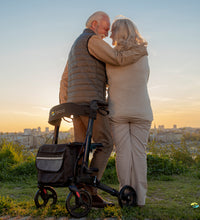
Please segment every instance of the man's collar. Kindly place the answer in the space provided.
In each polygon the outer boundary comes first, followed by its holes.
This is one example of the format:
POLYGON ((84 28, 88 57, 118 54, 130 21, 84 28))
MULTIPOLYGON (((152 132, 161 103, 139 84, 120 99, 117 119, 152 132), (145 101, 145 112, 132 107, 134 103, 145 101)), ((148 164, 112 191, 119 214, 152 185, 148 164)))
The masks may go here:
POLYGON ((94 31, 89 28, 85 28, 83 32, 91 33, 96 34, 94 31))

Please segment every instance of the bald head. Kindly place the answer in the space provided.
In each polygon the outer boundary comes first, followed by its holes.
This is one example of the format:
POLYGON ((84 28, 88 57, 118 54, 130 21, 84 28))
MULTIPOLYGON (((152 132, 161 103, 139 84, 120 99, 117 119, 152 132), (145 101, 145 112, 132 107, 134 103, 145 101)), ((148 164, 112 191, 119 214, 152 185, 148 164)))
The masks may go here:
POLYGON ((110 28, 110 19, 108 15, 104 12, 100 11, 96 11, 98 12, 93 13, 88 19, 86 23, 86 28, 88 28, 92 30, 98 35, 102 38, 108 36, 108 32, 110 28))

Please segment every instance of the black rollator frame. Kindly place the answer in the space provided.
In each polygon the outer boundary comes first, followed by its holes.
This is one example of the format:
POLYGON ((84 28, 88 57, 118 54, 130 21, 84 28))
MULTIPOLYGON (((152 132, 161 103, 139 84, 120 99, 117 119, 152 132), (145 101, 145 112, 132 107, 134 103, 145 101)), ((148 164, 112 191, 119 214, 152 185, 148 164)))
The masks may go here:
POLYGON ((120 207, 129 206, 136 206, 137 202, 137 198, 135 190, 130 186, 124 186, 120 191, 120 192, 100 182, 94 174, 99 170, 96 168, 89 168, 89 155, 94 149, 102 147, 104 146, 100 143, 91 143, 92 138, 93 124, 97 114, 107 115, 109 111, 105 110, 108 104, 94 100, 89 104, 84 104, 66 103, 55 106, 50 110, 49 117, 49 123, 54 126, 54 130, 53 145, 44 145, 40 147, 36 159, 36 166, 38 170, 38 187, 39 189, 36 194, 34 200, 37 207, 46 206, 49 201, 52 204, 56 204, 57 200, 57 194, 53 187, 68 187, 70 191, 66 199, 66 208, 71 215, 78 218, 86 216, 91 209, 92 205, 92 201, 90 193, 84 189, 80 189, 80 185, 92 186, 102 190, 112 195, 117 197, 120 207), (84 143, 76 143, 76 142, 64 145, 59 145, 58 142, 59 129, 62 118, 66 117, 70 118, 73 114, 73 117, 80 116, 87 116, 89 117, 86 135, 84 143), (75 154, 74 161, 69 152, 73 155, 75 154), (65 167, 69 167, 67 172, 65 167), (69 173, 66 178, 66 173, 69 173), (70 160, 72 162, 68 164, 70 160), (69 170, 70 165, 71 169, 69 170))

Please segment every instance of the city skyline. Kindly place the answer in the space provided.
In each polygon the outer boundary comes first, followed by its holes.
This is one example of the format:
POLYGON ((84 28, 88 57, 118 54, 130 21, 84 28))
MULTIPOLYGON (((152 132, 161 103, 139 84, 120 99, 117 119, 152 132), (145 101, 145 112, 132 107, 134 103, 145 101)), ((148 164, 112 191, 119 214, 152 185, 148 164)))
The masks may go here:
MULTIPOLYGON (((30 128, 24 128, 20 131, 4 131, 4 132, 0 130, 0 133, 20 133, 35 132, 39 132, 43 133, 54 132, 54 126, 48 125, 48 126, 41 128, 41 126, 30 128)), ((161 124, 157 125, 152 123, 151 130, 155 129, 162 130, 167 130, 172 129, 176 130, 183 129, 200 129, 200 125, 199 127, 190 127, 192 126, 186 127, 180 127, 176 124, 174 124, 170 127, 165 127, 165 125, 161 124)), ((73 128, 73 124, 69 125, 69 124, 66 126, 61 126, 59 130, 61 131, 59 132, 67 132, 73 128)))
MULTIPOLYGON (((200 35, 200 2, 196 0, 174 0, 160 1, 156 0, 142 1, 129 0, 119 1, 101 1, 95 2, 91 0, 69 2, 65 0, 54 1, 50 0, 29 0, 8 1, 0 0, 0 24, 1 28, 0 43, 0 71, 1 75, 0 100, 1 104, 0 113, 0 132, 19 132, 26 128, 49 127, 53 129, 48 123, 49 110, 59 103, 59 84, 67 59, 69 51, 75 39, 84 29, 86 20, 93 12, 101 10, 109 14, 112 23, 116 16, 121 14, 133 20, 144 38, 148 41, 148 46, 150 73, 148 88, 154 115, 152 126, 163 125, 167 128, 171 128, 175 124, 179 127, 200 127, 200 77, 199 56, 200 46, 198 42, 200 35)), ((68 128, 67 123, 62 123, 62 126, 68 128)), ((110 44, 110 38, 105 39, 110 44)))

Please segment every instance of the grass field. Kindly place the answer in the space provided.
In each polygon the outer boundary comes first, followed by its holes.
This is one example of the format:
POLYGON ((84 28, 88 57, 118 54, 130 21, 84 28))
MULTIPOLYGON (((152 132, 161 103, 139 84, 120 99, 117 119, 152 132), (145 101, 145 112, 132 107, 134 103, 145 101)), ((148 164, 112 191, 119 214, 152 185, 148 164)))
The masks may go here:
MULTIPOLYGON (((192 161, 189 152, 183 149, 178 152, 173 149, 173 155, 176 155, 176 160, 170 159, 170 156, 166 157, 166 150, 163 154, 157 150, 158 154, 154 156, 148 156, 148 189, 146 202, 146 206, 142 208, 137 207, 127 208, 120 208, 118 204, 118 199, 105 192, 98 191, 104 198, 115 203, 115 207, 107 207, 103 209, 92 209, 88 215, 88 219, 115 217, 119 219, 160 219, 164 220, 173 219, 200 219, 200 208, 192 208, 191 203, 196 202, 200 204, 200 182, 199 161, 192 161)), ((36 170, 34 166, 34 155, 30 155, 21 148, 21 152, 16 146, 5 144, 0 145, 0 167, 1 171, 0 176, 0 216, 28 216, 37 217, 40 219, 47 217, 57 217, 70 216, 65 207, 65 201, 69 192, 68 188, 55 188, 58 198, 56 205, 52 206, 47 205, 45 208, 37 209, 34 203, 34 197, 37 190, 37 181, 36 170)), ((102 182, 118 190, 118 183, 115 168, 115 159, 111 157, 103 177, 102 182)), ((169 152, 169 146, 167 146, 167 152, 169 152)))
MULTIPOLYGON (((88 216, 88 217, 92 219, 96 218, 115 217, 126 219, 169 219, 200 219, 200 208, 195 209, 191 207, 191 203, 194 202, 200 203, 200 179, 195 175, 196 171, 194 170, 185 175, 167 176, 161 176, 160 179, 152 179, 148 181, 148 190, 146 204, 145 208, 126 208, 122 209, 119 207, 117 198, 112 196, 105 192, 100 191, 100 194, 106 199, 115 203, 115 207, 110 207, 102 209, 92 209, 88 216)), ((36 178, 30 178, 25 180, 14 182, 8 182, 0 183, 0 216, 4 215, 17 216, 31 216, 36 217, 40 216, 41 218, 51 216, 61 217, 62 216, 69 216, 65 207, 65 201, 69 191, 67 188, 57 188, 55 189, 58 195, 58 201, 56 205, 52 207, 47 205, 45 208, 40 209, 36 209, 33 198, 37 190, 37 182, 36 178)), ((112 187, 117 189, 119 185, 114 185, 108 184, 112 187)))

